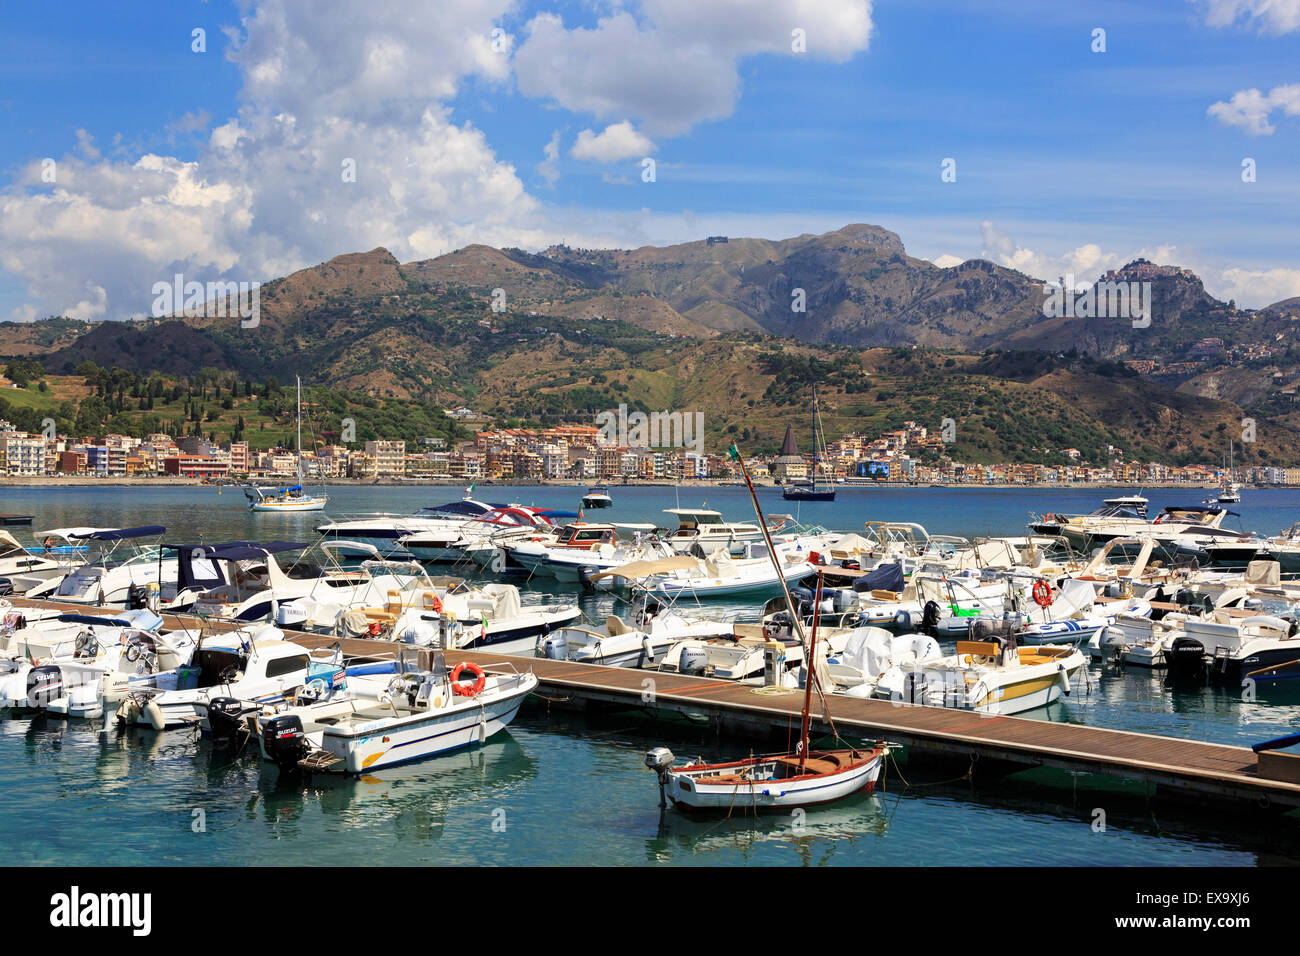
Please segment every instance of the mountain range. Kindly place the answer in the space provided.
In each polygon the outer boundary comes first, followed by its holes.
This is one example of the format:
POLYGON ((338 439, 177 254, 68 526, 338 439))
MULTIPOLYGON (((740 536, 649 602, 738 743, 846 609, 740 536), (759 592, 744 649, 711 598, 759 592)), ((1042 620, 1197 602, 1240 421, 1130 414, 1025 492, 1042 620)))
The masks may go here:
POLYGON ((1214 299, 1191 271, 1138 260, 1103 277, 1103 281, 1151 283, 1149 324, 1118 318, 1045 316, 1045 281, 981 259, 946 268, 908 255, 897 235, 878 226, 855 224, 829 233, 778 240, 718 237, 678 245, 622 250, 552 247, 537 253, 472 245, 432 259, 401 263, 384 248, 341 256, 262 285, 257 327, 212 314, 89 324, 62 318, 0 325, 0 355, 38 359, 50 374, 68 373, 86 361, 137 371, 189 375, 203 368, 230 369, 251 380, 292 378, 351 391, 449 406, 467 404, 497 417, 547 421, 579 417, 622 403, 644 408, 703 408, 714 435, 745 434, 763 447, 778 442, 786 421, 809 415, 806 384, 815 377, 835 432, 883 427, 896 418, 954 417, 983 393, 1029 420, 978 425, 953 451, 976 458, 1049 458, 1065 446, 1031 432, 1035 418, 1073 422, 1055 437, 1100 455, 1107 444, 1165 460, 1216 460, 1253 408, 1268 411, 1245 461, 1300 462, 1300 418, 1279 395, 1275 377, 1291 374, 1295 299, 1250 313, 1214 299), (1191 368, 1175 379, 1136 378, 1116 360, 1142 358, 1159 365, 1184 362, 1192 344, 1211 335, 1235 344, 1272 344, 1276 360, 1228 370, 1191 368), (1012 357, 999 364, 987 352, 1012 357))

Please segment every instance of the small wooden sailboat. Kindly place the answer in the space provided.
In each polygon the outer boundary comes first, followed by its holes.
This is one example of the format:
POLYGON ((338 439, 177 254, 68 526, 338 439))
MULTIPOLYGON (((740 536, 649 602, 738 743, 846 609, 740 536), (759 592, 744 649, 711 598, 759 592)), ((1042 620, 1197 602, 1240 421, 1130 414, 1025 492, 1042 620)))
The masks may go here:
MULTIPOLYGON (((815 665, 807 668, 799 744, 794 751, 720 763, 693 762, 674 768, 675 757, 667 747, 655 747, 645 754, 645 765, 657 773, 661 792, 660 807, 666 809, 668 801, 685 810, 751 810, 805 807, 835 801, 858 791, 874 789, 890 746, 881 742, 871 747, 811 751, 809 744, 811 694, 816 686, 824 714, 829 715, 815 665)), ((756 495, 738 451, 733 444, 730 454, 741 464, 761 526, 767 529, 756 495)), ((815 661, 818 619, 814 617, 806 660, 815 661)), ((821 604, 824 571, 819 569, 815 607, 821 604)), ((791 614, 802 639, 802 628, 786 588, 791 614)), ((768 536, 769 553, 774 553, 768 536)))
POLYGON ((254 484, 245 485, 243 489, 251 511, 264 512, 299 512, 323 510, 328 502, 329 498, 325 494, 315 495, 306 492, 302 484, 301 439, 302 409, 300 377, 297 381, 297 485, 269 492, 254 484))

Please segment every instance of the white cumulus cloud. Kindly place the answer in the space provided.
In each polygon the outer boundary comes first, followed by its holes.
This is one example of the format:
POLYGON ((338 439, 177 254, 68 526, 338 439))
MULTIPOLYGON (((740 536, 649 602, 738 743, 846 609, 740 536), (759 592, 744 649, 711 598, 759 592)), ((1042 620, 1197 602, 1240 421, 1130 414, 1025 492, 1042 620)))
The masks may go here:
MULTIPOLYGON (((361 6, 336 0, 258 0, 245 6, 239 29, 229 31, 229 56, 244 81, 237 115, 220 118, 194 161, 148 154, 132 161, 102 159, 88 135, 79 130, 71 151, 58 162, 56 183, 44 183, 34 163, 0 194, 0 265, 26 284, 29 300, 18 315, 63 313, 85 318, 146 314, 152 304, 151 285, 180 271, 190 280, 265 280, 339 254, 384 245, 402 260, 430 256, 475 241, 497 244, 540 244, 551 237, 534 226, 538 203, 528 195, 513 166, 498 159, 481 130, 455 120, 447 103, 467 75, 491 84, 509 79, 509 55, 492 50, 492 29, 514 0, 469 0, 418 7, 396 0, 373 0, 361 6), (355 167, 355 181, 344 181, 345 162, 355 167)), ((196 131, 207 122, 204 117, 181 122, 196 131)))
POLYGON ((559 16, 550 13, 535 15, 525 27, 526 36, 514 58, 519 90, 528 96, 549 99, 571 111, 593 114, 597 119, 631 118, 652 135, 680 135, 698 123, 729 117, 740 94, 739 62, 745 57, 760 54, 803 56, 840 63, 867 48, 872 31, 871 0, 643 0, 640 19, 623 10, 598 20, 594 28, 567 29, 559 16))
POLYGON ((608 125, 599 135, 587 128, 579 133, 570 153, 576 159, 605 163, 637 157, 643 157, 655 149, 654 143, 647 137, 637 131, 629 121, 608 125))
POLYGON ((1206 21, 1210 26, 1225 27, 1240 23, 1244 25, 1256 27, 1262 33, 1278 35, 1300 29, 1300 0, 1191 0, 1204 10, 1206 21))
POLYGON ((1270 121, 1271 115, 1275 110, 1286 116, 1300 116, 1300 84, 1289 84, 1273 88, 1267 95, 1255 88, 1239 91, 1228 101, 1216 102, 1208 108, 1207 113, 1225 125, 1240 127, 1251 135, 1271 135, 1276 128, 1270 121))

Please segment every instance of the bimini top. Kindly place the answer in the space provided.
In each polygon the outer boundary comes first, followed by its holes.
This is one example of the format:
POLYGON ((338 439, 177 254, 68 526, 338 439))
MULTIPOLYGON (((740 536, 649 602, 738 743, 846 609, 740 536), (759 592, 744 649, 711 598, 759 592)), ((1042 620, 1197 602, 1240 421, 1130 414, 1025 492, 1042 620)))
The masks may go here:
POLYGON ((100 625, 137 628, 143 630, 156 630, 164 626, 165 620, 156 613, 145 608, 141 608, 110 617, 75 613, 58 614, 56 620, 63 623, 74 623, 92 625, 100 625))
POLYGON ((279 541, 261 543, 243 541, 229 543, 182 545, 163 545, 168 549, 203 558, 231 561, 260 558, 266 554, 307 549, 309 544, 279 541))
POLYGON ((675 508, 673 509, 663 509, 665 513, 676 515, 682 518, 711 519, 722 519, 722 512, 701 508, 675 508))
POLYGON ((74 533, 68 536, 74 538, 113 541, 144 537, 154 537, 164 534, 167 529, 163 526, 142 526, 134 528, 94 530, 83 533, 74 533))

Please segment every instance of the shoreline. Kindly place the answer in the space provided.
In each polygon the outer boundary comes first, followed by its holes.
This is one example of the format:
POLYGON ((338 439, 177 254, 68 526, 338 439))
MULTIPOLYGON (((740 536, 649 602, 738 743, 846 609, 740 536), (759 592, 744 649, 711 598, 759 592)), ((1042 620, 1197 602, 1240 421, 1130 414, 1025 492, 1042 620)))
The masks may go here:
MULTIPOLYGON (((1044 490, 1112 490, 1137 492, 1149 490, 1183 490, 1199 492, 1218 490, 1218 483, 1150 483, 1086 482, 1017 484, 1013 483, 988 483, 878 482, 855 481, 834 485, 835 492, 880 489, 946 489, 955 491, 989 489, 1044 490)), ((0 488, 83 487, 218 487, 238 489, 240 482, 206 482, 202 479, 159 476, 98 478, 86 476, 0 476, 0 488)), ((684 479, 679 481, 647 480, 615 483, 583 482, 571 480, 511 481, 501 480, 476 480, 471 482, 478 487, 548 487, 585 489, 601 485, 612 490, 620 488, 710 488, 745 487, 732 479, 684 479)), ((340 478, 321 485, 309 482, 314 487, 417 487, 466 488, 465 479, 354 479, 340 478)), ((1242 490, 1285 489, 1299 485, 1241 485, 1242 490)), ((275 487, 295 480, 290 478, 278 481, 258 480, 262 487, 275 487)), ((757 488, 777 490, 784 486, 768 482, 754 482, 757 488)))

